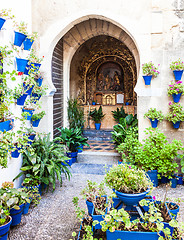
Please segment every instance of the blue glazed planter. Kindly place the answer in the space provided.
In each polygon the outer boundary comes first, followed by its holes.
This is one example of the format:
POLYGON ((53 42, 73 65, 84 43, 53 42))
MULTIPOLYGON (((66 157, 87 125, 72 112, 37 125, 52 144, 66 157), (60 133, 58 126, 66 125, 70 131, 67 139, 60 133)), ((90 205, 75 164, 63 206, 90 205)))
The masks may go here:
POLYGON ((86 204, 88 209, 88 214, 91 216, 93 209, 93 205, 94 207, 93 203, 86 200, 86 204))
POLYGON ((158 124, 158 119, 153 120, 149 118, 149 119, 151 123, 152 128, 156 128, 158 124))
POLYGON ((115 240, 119 239, 126 240, 158 240, 159 236, 157 233, 158 232, 141 232, 125 231, 121 231, 115 230, 114 232, 110 232, 108 229, 106 232, 106 239, 109 240, 115 240))
POLYGON ((26 121, 27 120, 31 120, 32 114, 33 116, 34 109, 30 110, 28 109, 24 109, 23 107, 22 111, 28 114, 25 116, 26 121))
POLYGON ((33 127, 38 127, 41 119, 38 119, 36 120, 33 121, 32 119, 31 122, 33 127))
POLYGON ((163 184, 168 183, 169 183, 169 179, 167 177, 163 176, 161 178, 161 183, 165 183, 163 184))
MULTIPOLYGON (((179 211, 179 206, 178 205, 174 203, 169 203, 172 205, 177 207, 177 209, 169 209, 169 206, 168 209, 169 213, 170 211, 171 216, 173 216, 176 220, 177 216, 177 215, 179 211)), ((168 202, 165 203, 168 204, 168 202)))
POLYGON ((95 128, 96 130, 100 130, 101 124, 102 123, 95 123, 95 128))
POLYGON ((112 198, 113 203, 112 203, 111 207, 112 207, 118 210, 122 208, 123 207, 123 203, 121 201, 121 205, 120 202, 121 200, 118 198, 112 198))
POLYGON ((28 60, 19 58, 16 58, 17 70, 19 72, 24 72, 27 64, 28 62, 28 60))
POLYGON ((23 94, 21 97, 17 98, 17 105, 23 106, 28 95, 27 94, 23 94))
POLYGON ((177 178, 172 178, 171 181, 171 188, 176 188, 177 184, 177 178))
POLYGON ((20 47, 25 39, 26 39, 27 36, 25 34, 21 33, 15 31, 14 34, 15 32, 14 45, 15 45, 20 47))
POLYGON ((92 105, 96 105, 96 102, 92 102, 92 105))
POLYGON ((178 175, 177 177, 178 179, 177 184, 182 185, 183 183, 183 176, 182 175, 178 175))
POLYGON ((139 201, 143 199, 150 191, 150 189, 149 189, 145 192, 136 194, 132 194, 122 193, 113 189, 113 190, 116 194, 119 199, 123 201, 126 205, 130 206, 137 205, 139 201))
POLYGON ((31 72, 35 72, 38 71, 41 65, 42 64, 36 63, 28 63, 25 69, 24 73, 25 75, 29 75, 29 71, 31 70, 31 72))
POLYGON ((42 79, 41 77, 36 80, 38 86, 41 87, 43 81, 43 77, 42 79))
POLYGON ((31 48, 34 41, 29 38, 26 37, 26 38, 23 43, 24 47, 24 50, 28 50, 28 52, 31 48))
POLYGON ((40 100, 41 97, 42 96, 35 93, 32 93, 31 96, 32 97, 34 98, 33 103, 36 104, 36 102, 40 100))
POLYGON ((150 85, 151 83, 152 75, 148 75, 150 76, 143 76, 143 77, 145 84, 146 85, 150 85))
POLYGON ((178 103, 181 97, 182 93, 177 93, 179 94, 172 94, 173 100, 175 103, 178 103))
POLYGON ((30 204, 31 203, 26 203, 24 206, 23 210, 23 214, 27 214, 29 210, 30 204))
MULTIPOLYGON (((82 239, 80 235, 81 233, 83 221, 82 220, 79 231, 77 238, 77 240, 81 240, 82 239)), ((93 231, 93 225, 92 227, 92 233, 93 231)))
POLYGON ((183 70, 175 70, 173 71, 175 78, 176 81, 181 80, 182 74, 183 74, 183 70))
POLYGON ((149 170, 148 172, 147 170, 147 175, 148 175, 150 179, 153 184, 154 187, 157 187, 158 185, 158 171, 156 170, 149 170))
POLYGON ((19 150, 22 148, 17 148, 16 146, 16 151, 15 149, 12 153, 11 151, 11 157, 14 158, 18 158, 20 154, 19 150))
POLYGON ((71 166, 73 162, 73 159, 71 157, 69 160, 66 160, 64 161, 68 164, 62 163, 60 163, 64 166, 69 166, 67 165, 71 166))
POLYGON ((180 126, 180 121, 179 121, 175 123, 173 123, 173 127, 176 129, 178 129, 180 126))
POLYGON ((77 148, 78 153, 84 152, 83 151, 83 145, 81 145, 78 147, 77 148))
MULTIPOLYGON (((94 205, 93 204, 92 214, 91 215, 93 219, 93 221, 98 220, 99 222, 99 224, 95 225, 94 228, 97 229, 101 229, 102 225, 101 227, 100 222, 104 220, 105 216, 106 213, 107 215, 107 210, 108 210, 106 207, 106 211, 104 215, 94 215, 94 211, 95 211, 94 205)), ((106 197, 106 204, 108 200, 107 201, 107 196, 103 196, 101 197, 106 197)))
POLYGON ((25 92, 27 95, 31 95, 32 91, 34 87, 34 85, 30 86, 31 85, 25 85, 27 84, 23 83, 24 90, 27 92, 25 92))
POLYGON ((7 224, 0 226, 0 239, 3 240, 7 240, 8 236, 8 231, 9 233, 10 226, 12 222, 12 218, 13 217, 9 216, 10 220, 7 224))
POLYGON ((11 121, 9 119, 8 121, 0 122, 0 131, 2 132, 11 130, 10 129, 10 125, 11 121))
POLYGON ((78 152, 69 152, 71 153, 67 153, 67 156, 72 159, 72 163, 75 163, 77 159, 77 156, 78 152))
POLYGON ((1 31, 2 27, 4 24, 6 20, 2 18, 0 18, 0 29, 1 31))
POLYGON ((28 144, 31 145, 32 143, 32 142, 34 139, 36 135, 37 134, 32 134, 28 136, 28 139, 32 140, 32 141, 28 141, 28 144))
POLYGON ((15 226, 19 224, 21 222, 21 218, 24 206, 24 204, 23 204, 18 207, 21 209, 17 210, 12 208, 11 210, 10 208, 10 214, 12 218, 12 221, 11 226, 15 226))

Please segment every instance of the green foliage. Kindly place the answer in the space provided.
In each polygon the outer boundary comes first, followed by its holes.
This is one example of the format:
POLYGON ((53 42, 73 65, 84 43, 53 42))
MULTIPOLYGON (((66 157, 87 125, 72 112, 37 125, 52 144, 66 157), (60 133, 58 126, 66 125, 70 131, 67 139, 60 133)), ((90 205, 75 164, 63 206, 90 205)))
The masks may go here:
POLYGON ((31 120, 34 121, 40 119, 42 119, 46 113, 44 112, 46 111, 41 111, 40 113, 34 114, 32 115, 31 120))
POLYGON ((133 116, 134 115, 130 114, 128 115, 124 118, 120 118, 120 123, 114 126, 113 128, 114 132, 113 130, 112 135, 113 142, 117 145, 118 145, 124 142, 124 140, 129 132, 129 128, 130 129, 137 126, 138 122, 137 117, 137 115, 133 116))
POLYGON ((115 121, 119 123, 119 122, 121 118, 125 118, 128 114, 125 113, 123 106, 122 105, 121 109, 117 108, 117 110, 111 111, 113 115, 115 121))
POLYGON ((73 99, 68 99, 68 106, 67 110, 68 114, 69 128, 80 128, 84 126, 84 110, 80 105, 78 102, 79 101, 75 98, 73 99))
POLYGON ((7 103, 6 102, 2 102, 0 105, 0 122, 3 122, 7 120, 10 115, 9 109, 7 103))
POLYGON ((182 93, 183 95, 184 89, 184 84, 183 86, 182 81, 172 82, 174 81, 172 81, 169 86, 168 88, 168 92, 167 92, 169 97, 170 96, 173 94, 177 94, 182 93))
POLYGON ((173 70, 183 70, 184 68, 184 63, 180 58, 176 61, 173 61, 170 65, 170 69, 173 70))
POLYGON ((140 193, 146 191, 153 186, 151 182, 147 177, 144 171, 139 169, 132 168, 132 167, 126 164, 119 164, 121 165, 113 166, 107 173, 105 177, 105 182, 108 187, 124 193, 140 193))
POLYGON ((7 223, 9 219, 8 215, 9 216, 10 215, 8 210, 3 209, 1 205, 0 208, 0 226, 1 226, 7 223))
POLYGON ((37 187, 35 187, 36 185, 34 187, 29 186, 27 187, 23 187, 23 191, 27 193, 29 198, 30 199, 32 204, 34 204, 34 206, 36 206, 40 203, 41 197, 39 193, 39 188, 37 187))
POLYGON ((150 62, 142 64, 142 70, 144 75, 152 75, 153 77, 157 77, 160 72, 158 71, 158 67, 155 66, 152 62, 151 60, 150 62))
POLYGON ((4 132, 3 135, 0 140, 0 166, 4 167, 2 168, 7 168, 8 152, 10 150, 12 143, 11 144, 12 138, 12 137, 11 133, 7 132, 4 132))
POLYGON ((13 95, 14 99, 18 99, 19 98, 24 94, 26 94, 25 91, 26 93, 25 87, 24 89, 23 84, 17 84, 19 85, 15 87, 14 90, 13 95))
POLYGON ((169 111, 170 111, 166 116, 166 118, 167 120, 172 122, 175 123, 179 121, 184 121, 184 111, 182 105, 179 103, 175 103, 169 102, 169 107, 170 107, 169 111))
POLYGON ((28 34, 27 29, 27 23, 26 23, 23 21, 22 21, 19 23, 18 24, 15 20, 14 23, 14 27, 18 33, 19 32, 22 33, 26 35, 28 34))
POLYGON ((154 121, 156 119, 160 121, 162 121, 164 118, 164 116, 162 112, 161 111, 157 111, 156 108, 150 108, 147 113, 144 114, 144 118, 147 118, 145 117, 152 119, 154 121))
POLYGON ((93 110, 89 112, 89 114, 92 120, 96 123, 100 123, 104 117, 105 115, 104 113, 103 115, 102 106, 100 106, 98 110, 96 108, 93 110))
POLYGON ((1 9, 0 13, 0 17, 4 19, 12 19, 16 17, 13 15, 12 14, 12 9, 1 9))
POLYGON ((45 184, 47 185, 52 184, 53 190, 55 190, 56 179, 58 179, 60 183, 61 184, 62 184, 62 180, 61 176, 63 172, 64 173, 66 177, 70 178, 71 173, 67 166, 64 166, 61 164, 66 162, 64 161, 68 159, 64 154, 64 149, 63 145, 60 144, 50 140, 50 134, 48 134, 42 137, 42 135, 38 135, 38 139, 33 142, 31 146, 32 146, 34 153, 31 154, 29 150, 25 151, 23 157, 23 163, 21 169, 23 172, 20 173, 15 179, 19 177, 24 174, 29 178, 35 179, 35 178, 39 179, 40 182, 45 184))
POLYGON ((72 152, 76 152, 77 147, 82 146, 80 145, 86 146, 90 146, 87 143, 87 141, 88 139, 82 136, 82 132, 81 128, 67 129, 69 128, 60 128, 62 129, 57 128, 60 132, 60 136, 58 137, 59 141, 61 141, 66 146, 68 150, 72 152))
MULTIPOLYGON (((33 48, 32 50, 31 48, 30 53, 27 59, 30 61, 28 62, 35 63, 41 63, 42 62, 44 57, 39 58, 38 56, 37 58, 36 52, 33 48)), ((37 69, 33 70, 34 71, 37 69)))

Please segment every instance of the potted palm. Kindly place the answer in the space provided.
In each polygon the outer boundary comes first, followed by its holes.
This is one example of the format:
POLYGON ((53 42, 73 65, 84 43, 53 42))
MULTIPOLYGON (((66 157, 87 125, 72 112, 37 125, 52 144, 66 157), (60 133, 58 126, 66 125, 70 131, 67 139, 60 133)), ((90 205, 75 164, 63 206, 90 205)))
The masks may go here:
POLYGON ((105 115, 104 113, 103 115, 102 107, 101 105, 97 111, 96 107, 94 110, 90 111, 89 116, 90 114, 91 119, 95 122, 95 129, 98 130, 99 130, 101 126, 101 122, 105 115))
POLYGON ((170 69, 173 71, 175 78, 176 81, 181 80, 181 79, 183 72, 184 66, 184 62, 179 58, 178 60, 174 61, 170 64, 170 69))
MULTIPOLYGON (((151 83, 152 76, 154 78, 156 78, 160 72, 158 71, 158 67, 155 66, 152 62, 151 60, 150 62, 142 64, 143 80, 144 78, 145 84, 146 85, 150 85, 151 83)), ((160 65, 159 63, 158 66, 160 65)))
POLYGON ((180 125, 180 122, 183 121, 184 121, 184 112, 183 108, 180 103, 181 102, 175 103, 169 102, 169 108, 170 106, 169 112, 166 116, 166 119, 169 121, 173 123, 173 127, 176 129, 178 129, 180 125))
POLYGON ((147 113, 144 114, 145 119, 146 117, 149 118, 149 119, 151 123, 152 128, 156 128, 158 123, 158 121, 162 121, 164 118, 164 116, 162 112, 161 111, 157 111, 156 108, 152 109, 154 108, 150 108, 147 113))
POLYGON ((184 91, 184 84, 183 86, 182 81, 178 81, 175 83, 172 81, 169 86, 168 89, 168 96, 172 96, 175 103, 179 102, 180 98, 184 91))

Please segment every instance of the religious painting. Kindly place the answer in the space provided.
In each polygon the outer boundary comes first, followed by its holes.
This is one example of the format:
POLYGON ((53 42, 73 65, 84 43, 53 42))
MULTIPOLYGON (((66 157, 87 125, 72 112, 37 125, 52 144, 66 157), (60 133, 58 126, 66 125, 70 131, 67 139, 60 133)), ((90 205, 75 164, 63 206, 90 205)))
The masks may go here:
POLYGON ((122 91, 124 90, 123 81, 123 72, 119 64, 112 62, 106 62, 99 67, 97 71, 96 86, 96 90, 99 91, 105 92, 110 91, 122 91))

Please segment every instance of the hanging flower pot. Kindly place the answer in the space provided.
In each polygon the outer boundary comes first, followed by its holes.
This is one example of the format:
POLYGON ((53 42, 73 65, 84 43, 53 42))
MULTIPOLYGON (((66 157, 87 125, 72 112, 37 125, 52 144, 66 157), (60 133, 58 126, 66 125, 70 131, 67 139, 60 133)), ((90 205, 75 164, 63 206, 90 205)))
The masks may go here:
POLYGON ((158 119, 154 119, 153 121, 150 117, 150 120, 152 128, 156 128, 158 124, 158 119))
POLYGON ((28 141, 28 145, 31 145, 32 143, 32 142, 34 139, 36 135, 37 134, 30 134, 28 137, 28 139, 32 140, 32 141, 28 141))
POLYGON ((23 106, 26 99, 28 95, 29 94, 24 94, 18 98, 17 99, 17 105, 23 106))
POLYGON ((145 85, 150 85, 151 83, 152 75, 147 75, 149 76, 143 76, 144 82, 145 80, 145 85))
POLYGON ((17 147, 17 145, 15 150, 11 152, 11 157, 14 158, 18 158, 20 154, 19 150, 22 149, 17 147))
POLYGON ((24 72, 25 75, 29 75, 29 74, 30 69, 33 73, 34 72, 38 71, 41 65, 40 63, 34 63, 30 62, 32 63, 28 63, 24 72))
POLYGON ((24 72, 27 64, 28 62, 28 60, 19 58, 16 58, 17 70, 17 71, 22 72, 24 72))
POLYGON ((43 80, 43 78, 41 77, 36 80, 38 86, 41 87, 43 80))
POLYGON ((14 45, 15 45, 20 47, 27 36, 25 34, 18 32, 15 31, 14 45))
POLYGON ((173 99, 175 103, 178 103, 182 94, 183 93, 179 93, 177 94, 172 94, 173 99))
POLYGON ((24 92, 28 95, 31 95, 32 91, 34 87, 34 85, 30 86, 29 83, 27 86, 24 82, 23 84, 24 90, 27 92, 24 92))
POLYGON ((1 31, 2 27, 4 24, 6 20, 2 18, 0 18, 0 29, 1 31))
POLYGON ((10 208, 10 214, 12 218, 12 221, 11 226, 15 226, 19 224, 21 222, 21 218, 23 210, 24 204, 23 204, 18 207, 21 209, 17 210, 12 208, 11 210, 10 208))
POLYGON ((32 97, 34 98, 33 102, 35 105, 38 100, 39 102, 39 100, 41 97, 42 96, 36 93, 32 93, 31 96, 32 97))
POLYGON ((183 72, 183 70, 173 70, 173 71, 175 78, 176 81, 181 80, 183 72))
POLYGON ((27 37, 26 38, 23 42, 24 48, 24 50, 28 50, 28 52, 31 48, 34 41, 31 39, 27 37))
POLYGON ((102 123, 95 123, 95 128, 96 130, 100 130, 101 124, 102 123))
POLYGON ((38 120, 31 120, 32 126, 34 127, 38 127, 39 124, 41 119, 36 119, 38 120))
POLYGON ((0 132, 9 131, 10 130, 10 126, 11 120, 6 120, 8 121, 0 122, 0 132))
POLYGON ((27 120, 31 120, 32 114, 33 116, 34 109, 27 109, 23 108, 22 111, 26 113, 25 119, 27 120))
POLYGON ((175 124, 173 121, 173 126, 176 130, 177 129, 180 127, 180 121, 177 121, 175 124))
POLYGON ((7 240, 8 236, 8 231, 9 233, 10 226, 12 222, 12 218, 13 217, 9 216, 9 222, 4 225, 0 226, 0 239, 3 240, 7 240))

